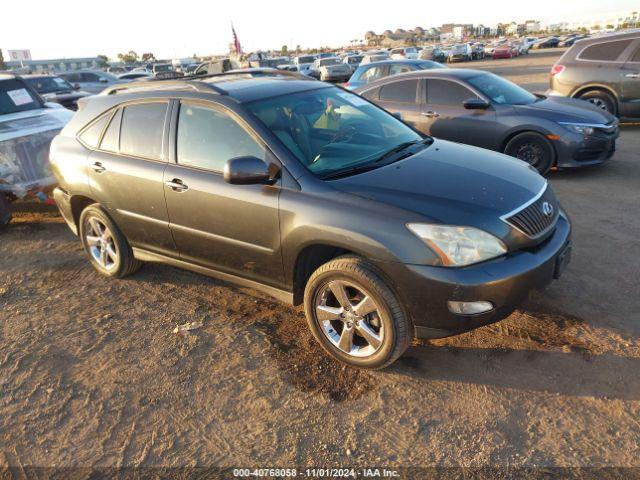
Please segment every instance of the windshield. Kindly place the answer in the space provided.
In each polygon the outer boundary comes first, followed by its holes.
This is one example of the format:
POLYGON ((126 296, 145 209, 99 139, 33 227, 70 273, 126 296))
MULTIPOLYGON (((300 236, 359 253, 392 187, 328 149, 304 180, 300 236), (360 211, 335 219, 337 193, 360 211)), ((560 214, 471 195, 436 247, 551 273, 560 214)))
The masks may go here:
POLYGON ((0 80, 0 115, 5 114, 9 114, 42 108, 41 101, 31 91, 27 89, 25 84, 18 79, 0 80))
POLYGON ((539 98, 515 84, 503 78, 491 73, 484 73, 468 79, 469 84, 476 88, 493 102, 497 104, 520 105, 526 105, 531 104, 537 101, 539 98))
POLYGON ((400 145, 423 140, 421 136, 391 115, 358 96, 337 88, 322 88, 290 95, 285 95, 253 102, 247 105, 250 111, 259 118, 312 173, 324 178, 344 170, 367 165, 372 167, 385 165, 382 163, 374 164, 381 156, 400 145))
POLYGON ((41 77, 39 78, 25 78, 25 81, 39 93, 43 94, 64 91, 68 91, 73 90, 73 87, 65 80, 59 77, 41 77))

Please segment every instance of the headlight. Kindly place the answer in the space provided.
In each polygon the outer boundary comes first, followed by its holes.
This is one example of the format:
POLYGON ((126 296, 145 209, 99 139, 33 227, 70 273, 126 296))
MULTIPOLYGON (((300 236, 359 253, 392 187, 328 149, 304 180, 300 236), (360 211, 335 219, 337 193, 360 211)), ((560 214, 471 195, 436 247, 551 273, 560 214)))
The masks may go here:
POLYGON ((587 125, 559 122, 560 125, 572 132, 581 134, 586 136, 594 134, 594 128, 587 125))
POLYGON ((473 227, 451 226, 414 223, 406 225, 410 230, 427 244, 440 258, 444 266, 464 266, 480 262, 503 255, 507 252, 507 248, 501 240, 486 232, 473 227))

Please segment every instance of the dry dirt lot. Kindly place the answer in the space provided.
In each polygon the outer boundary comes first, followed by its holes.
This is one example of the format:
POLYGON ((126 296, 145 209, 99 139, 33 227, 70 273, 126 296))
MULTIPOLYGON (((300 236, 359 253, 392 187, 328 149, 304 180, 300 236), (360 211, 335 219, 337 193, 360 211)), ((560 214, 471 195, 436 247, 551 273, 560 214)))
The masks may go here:
POLYGON ((0 237, 0 473, 23 479, 26 466, 339 466, 350 465, 502 467, 640 466, 640 194, 640 129, 624 127, 617 152, 608 165, 578 172, 553 172, 549 179, 574 223, 574 259, 560 280, 501 323, 454 338, 414 344, 396 364, 380 373, 348 369, 327 358, 308 333, 302 313, 254 292, 169 267, 150 264, 125 281, 100 278, 85 259, 79 243, 53 209, 35 204, 16 204, 15 222, 0 237), (204 326, 188 335, 171 333, 176 324, 201 320, 204 326))

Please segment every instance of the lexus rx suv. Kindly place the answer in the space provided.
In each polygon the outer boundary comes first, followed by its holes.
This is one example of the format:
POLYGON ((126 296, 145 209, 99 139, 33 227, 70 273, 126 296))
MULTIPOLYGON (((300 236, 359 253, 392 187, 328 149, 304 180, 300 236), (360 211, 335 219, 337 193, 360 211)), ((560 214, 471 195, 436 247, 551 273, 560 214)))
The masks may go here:
POLYGON ((511 313, 531 290, 542 288, 560 275, 570 256, 570 223, 547 181, 525 163, 494 152, 425 137, 369 101, 337 87, 283 71, 283 75, 255 76, 239 73, 145 82, 115 87, 81 101, 79 111, 52 144, 51 163, 59 183, 54 195, 62 215, 81 241, 89 261, 100 274, 117 279, 134 273, 143 262, 160 262, 199 272, 269 293, 290 304, 304 305, 308 326, 320 345, 335 358, 357 367, 382 368, 400 357, 414 337, 433 338, 456 334, 500 320, 511 313))

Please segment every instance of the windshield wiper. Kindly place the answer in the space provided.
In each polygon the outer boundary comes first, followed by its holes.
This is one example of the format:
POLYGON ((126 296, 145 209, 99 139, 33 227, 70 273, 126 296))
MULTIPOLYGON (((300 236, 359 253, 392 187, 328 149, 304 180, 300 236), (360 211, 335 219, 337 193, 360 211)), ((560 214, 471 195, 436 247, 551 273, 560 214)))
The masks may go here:
POLYGON ((344 169, 329 173, 321 176, 321 180, 328 180, 340 178, 349 176, 368 171, 373 170, 382 166, 383 165, 374 165, 370 163, 367 164, 344 169))
MULTIPOLYGON (((409 147, 416 145, 423 145, 427 146, 432 144, 433 140, 430 136, 422 140, 416 141, 404 142, 400 144, 386 152, 376 159, 373 163, 381 163, 386 160, 392 157, 393 155, 401 152, 409 147)), ((405 157, 400 157, 393 160, 395 161, 399 160, 405 157)))

